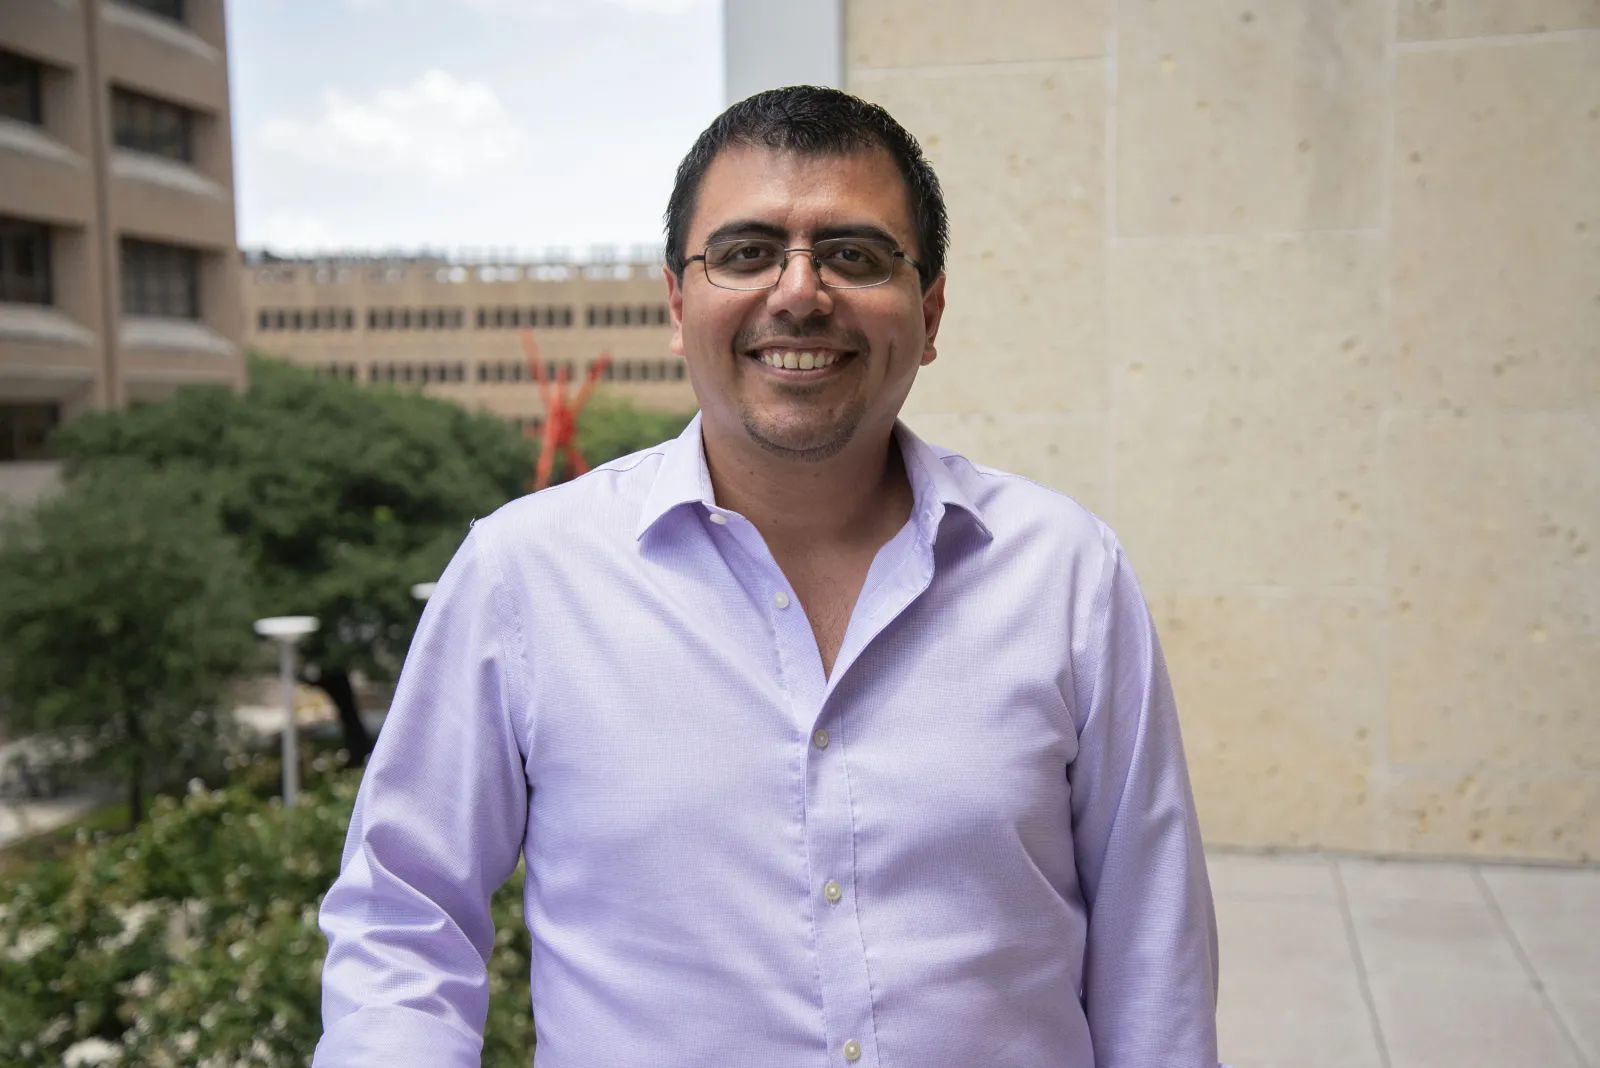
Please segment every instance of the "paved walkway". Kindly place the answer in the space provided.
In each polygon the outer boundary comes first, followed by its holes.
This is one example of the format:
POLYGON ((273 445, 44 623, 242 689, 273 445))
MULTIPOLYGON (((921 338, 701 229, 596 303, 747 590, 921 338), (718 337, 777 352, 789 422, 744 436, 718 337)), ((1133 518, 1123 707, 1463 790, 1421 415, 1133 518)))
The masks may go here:
POLYGON ((1221 967, 1219 1022, 1222 1057, 1235 1068, 1600 1068, 1600 870, 1368 860, 1296 855, 1260 856, 1212 851, 1208 858, 1218 914, 1221 967))

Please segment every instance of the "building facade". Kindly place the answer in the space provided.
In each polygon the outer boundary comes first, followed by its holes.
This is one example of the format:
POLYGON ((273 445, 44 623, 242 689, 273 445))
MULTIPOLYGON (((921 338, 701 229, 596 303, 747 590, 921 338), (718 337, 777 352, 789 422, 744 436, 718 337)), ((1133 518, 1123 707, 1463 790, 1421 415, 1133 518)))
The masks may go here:
POLYGON ((157 398, 186 382, 242 383, 243 366, 223 0, 12 0, 0 4, 0 495, 29 496, 51 480, 45 441, 53 427, 83 410, 157 398))
POLYGON ((838 18, 812 20, 817 40, 728 17, 729 71, 786 70, 793 49, 840 57, 830 82, 884 105, 920 139, 944 183, 953 229, 940 359, 921 373, 906 418, 928 438, 1069 493, 1110 522, 1131 554, 1166 649, 1206 838, 1221 845, 1600 861, 1600 63, 1600 5, 1516 0, 1283 0, 1273 3, 1107 3, 1102 0, 807 0, 834 5, 838 18))
POLYGON ((689 412, 697 406, 682 360, 669 352, 670 328, 661 261, 650 257, 602 262, 574 262, 554 259, 402 257, 332 257, 290 260, 249 252, 243 289, 247 347, 363 384, 411 388, 493 414, 524 427, 539 427, 544 407, 520 338, 523 330, 532 330, 542 365, 552 380, 564 368, 574 391, 603 353, 611 358, 599 385, 609 395, 645 408, 689 412))

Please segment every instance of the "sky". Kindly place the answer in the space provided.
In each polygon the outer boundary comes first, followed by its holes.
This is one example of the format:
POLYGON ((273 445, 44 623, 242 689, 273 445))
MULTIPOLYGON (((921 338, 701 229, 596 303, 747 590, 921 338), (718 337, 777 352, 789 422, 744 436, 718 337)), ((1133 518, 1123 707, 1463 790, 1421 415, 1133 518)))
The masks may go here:
POLYGON ((722 37, 720 0, 227 0, 238 231, 241 247, 288 254, 338 250, 560 251, 583 257, 598 245, 620 250, 661 243, 661 216, 678 160, 722 106, 722 37))

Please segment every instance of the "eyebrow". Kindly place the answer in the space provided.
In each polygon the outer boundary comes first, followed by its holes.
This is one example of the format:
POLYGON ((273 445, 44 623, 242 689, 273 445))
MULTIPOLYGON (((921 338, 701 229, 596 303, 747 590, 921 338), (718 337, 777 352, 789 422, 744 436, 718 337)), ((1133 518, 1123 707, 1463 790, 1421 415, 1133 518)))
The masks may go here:
MULTIPOLYGON (((789 233, 781 227, 756 220, 734 220, 719 227, 706 238, 705 244, 742 237, 768 237, 788 244, 789 233)), ((871 238, 883 241, 898 249, 902 245, 891 233, 876 225, 868 223, 852 223, 817 228, 813 235, 813 241, 844 237, 871 238)))

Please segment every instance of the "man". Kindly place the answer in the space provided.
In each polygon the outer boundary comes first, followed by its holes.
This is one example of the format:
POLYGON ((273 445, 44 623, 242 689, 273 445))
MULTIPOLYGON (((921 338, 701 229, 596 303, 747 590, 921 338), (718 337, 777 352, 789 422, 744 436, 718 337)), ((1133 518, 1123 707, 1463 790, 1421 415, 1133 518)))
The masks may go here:
POLYGON ((487 1009, 488 899, 524 855, 538 1067, 1215 1068, 1216 943, 1211 900, 1169 683, 1144 601, 1114 535, 1073 500, 926 445, 896 421, 919 367, 932 361, 945 298, 946 216, 937 180, 912 138, 880 109, 834 90, 790 87, 733 105, 702 135, 681 166, 667 214, 667 282, 674 332, 702 411, 680 438, 507 506, 474 527, 431 599, 360 793, 339 878, 322 907, 329 942, 318 1066, 474 1066, 487 1009))

